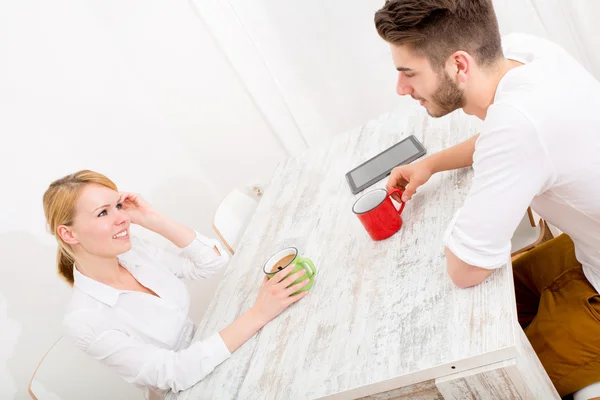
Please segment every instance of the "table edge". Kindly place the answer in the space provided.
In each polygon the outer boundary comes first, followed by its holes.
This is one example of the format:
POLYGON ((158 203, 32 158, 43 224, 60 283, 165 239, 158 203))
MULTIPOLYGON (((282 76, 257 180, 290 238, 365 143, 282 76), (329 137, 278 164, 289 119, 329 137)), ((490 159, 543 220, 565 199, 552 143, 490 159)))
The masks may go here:
POLYGON ((403 375, 398 376, 382 381, 315 398, 315 400, 339 400, 353 398, 360 398, 392 390, 430 380, 441 378, 493 363, 505 361, 514 358, 518 357, 518 350, 516 344, 478 355, 418 371, 403 375))

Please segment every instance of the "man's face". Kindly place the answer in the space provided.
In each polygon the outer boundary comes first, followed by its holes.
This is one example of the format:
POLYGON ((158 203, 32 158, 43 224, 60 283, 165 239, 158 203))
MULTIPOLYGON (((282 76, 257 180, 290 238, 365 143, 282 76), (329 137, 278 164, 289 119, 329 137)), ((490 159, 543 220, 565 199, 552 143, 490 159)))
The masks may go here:
POLYGON ((426 57, 418 55, 408 46, 399 46, 390 44, 394 64, 398 72, 397 93, 402 96, 409 95, 414 99, 419 101, 422 106, 426 108, 429 115, 436 118, 441 117, 465 106, 465 97, 462 91, 443 68, 438 71, 434 70, 426 57))

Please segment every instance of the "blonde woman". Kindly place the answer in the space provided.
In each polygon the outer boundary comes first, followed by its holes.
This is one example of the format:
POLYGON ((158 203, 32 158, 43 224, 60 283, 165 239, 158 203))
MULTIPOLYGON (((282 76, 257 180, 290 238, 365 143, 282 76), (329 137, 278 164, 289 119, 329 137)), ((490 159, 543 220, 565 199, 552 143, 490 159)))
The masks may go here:
POLYGON ((58 272, 73 288, 73 295, 64 320, 65 334, 83 351, 115 370, 127 381, 160 393, 167 389, 178 391, 186 389, 201 380, 267 323, 308 292, 289 296, 309 283, 308 279, 294 286, 289 285, 302 276, 303 271, 284 278, 290 269, 279 272, 274 279, 263 281, 255 305, 226 328, 201 341, 190 343, 196 328, 188 316, 190 296, 180 278, 199 279, 215 273, 226 264, 228 258, 219 244, 168 218, 153 208, 138 194, 119 192, 113 182, 99 173, 85 170, 61 178, 50 185, 43 198, 45 216, 50 230, 58 242, 58 272), (130 235, 130 224, 136 224, 160 234, 182 250, 176 255, 130 235))

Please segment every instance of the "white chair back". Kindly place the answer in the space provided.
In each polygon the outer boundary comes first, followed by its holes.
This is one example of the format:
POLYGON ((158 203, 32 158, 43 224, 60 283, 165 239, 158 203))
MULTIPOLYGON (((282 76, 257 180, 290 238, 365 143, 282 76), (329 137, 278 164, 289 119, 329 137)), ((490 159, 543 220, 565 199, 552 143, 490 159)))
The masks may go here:
POLYGON ((511 239, 511 252, 513 257, 532 249, 541 244, 553 238, 552 233, 548 225, 544 220, 540 218, 539 222, 535 225, 534 216, 532 210, 528 208, 527 212, 520 222, 511 239))
POLYGON ((573 394, 573 400, 593 400, 600 399, 600 381, 590 385, 578 391, 573 394))
POLYGON ((213 220, 213 229, 231 254, 233 254, 247 226, 255 212, 258 204, 256 200, 237 189, 233 189, 222 201, 218 207, 213 220))
POLYGON ((532 223, 527 212, 523 217, 513 235, 511 239, 511 251, 513 254, 524 248, 525 248, 534 243, 539 239, 541 227, 540 224, 534 225, 532 223))
POLYGON ((93 359, 77 348, 68 339, 60 338, 42 358, 32 377, 28 388, 30 396, 35 400, 103 399, 128 400, 144 399, 144 391, 125 381, 108 367, 93 359))

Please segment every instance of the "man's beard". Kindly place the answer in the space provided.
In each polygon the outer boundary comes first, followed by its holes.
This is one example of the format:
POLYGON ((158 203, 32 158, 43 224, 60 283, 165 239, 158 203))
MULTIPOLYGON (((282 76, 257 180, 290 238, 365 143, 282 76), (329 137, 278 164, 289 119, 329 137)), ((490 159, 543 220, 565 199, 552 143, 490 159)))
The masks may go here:
POLYGON ((428 114, 432 117, 437 118, 442 117, 464 106, 466 101, 463 92, 458 87, 456 83, 449 77, 445 71, 442 71, 440 75, 441 79, 440 83, 432 97, 431 105, 435 106, 436 110, 427 109, 428 114))

